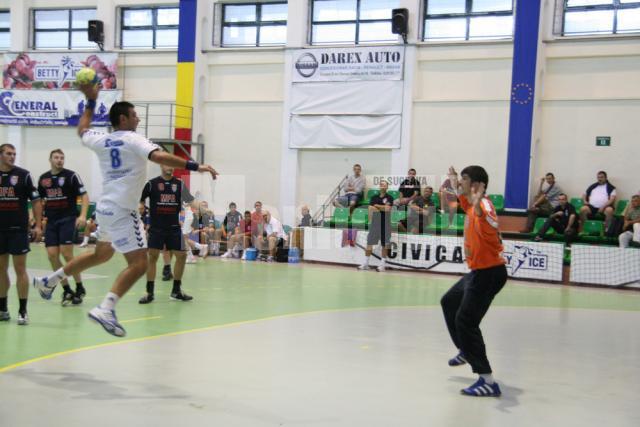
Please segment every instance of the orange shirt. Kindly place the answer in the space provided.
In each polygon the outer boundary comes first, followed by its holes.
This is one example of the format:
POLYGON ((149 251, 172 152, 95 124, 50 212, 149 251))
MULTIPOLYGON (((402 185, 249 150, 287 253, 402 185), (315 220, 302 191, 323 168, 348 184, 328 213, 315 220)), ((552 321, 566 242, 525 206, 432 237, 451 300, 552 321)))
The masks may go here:
POLYGON ((491 201, 486 196, 481 200, 480 205, 483 213, 481 217, 475 213, 474 208, 470 203, 465 196, 461 195, 459 197, 461 207, 465 211, 466 215, 464 233, 464 245, 466 260, 469 268, 472 270, 484 269, 501 265, 506 263, 502 255, 503 247, 498 229, 498 224, 497 215, 494 207, 491 201))

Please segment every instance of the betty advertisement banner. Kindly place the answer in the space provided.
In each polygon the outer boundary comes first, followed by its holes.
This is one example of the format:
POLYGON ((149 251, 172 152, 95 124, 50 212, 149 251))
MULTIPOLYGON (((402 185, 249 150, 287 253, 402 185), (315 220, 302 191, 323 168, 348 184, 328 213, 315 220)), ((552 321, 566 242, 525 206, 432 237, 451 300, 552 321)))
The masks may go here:
MULTIPOLYGON (((84 111, 85 103, 84 95, 80 91, 46 90, 6 90, 0 92, 0 124, 7 125, 54 126, 76 126, 81 115, 84 111)), ((109 126, 108 112, 112 104, 121 99, 122 91, 110 90, 100 92, 92 123, 95 126, 109 126)))
POLYGON ((326 48, 297 50, 293 53, 294 69, 292 74, 294 83, 306 82, 374 80, 403 80, 404 48, 400 46, 381 46, 379 47, 326 48))
MULTIPOLYGON (((452 273, 465 273, 469 271, 464 259, 463 237, 449 236, 400 234, 393 233, 391 239, 387 266, 391 268, 452 273)), ((563 244, 504 240, 503 245, 507 270, 510 277, 555 281, 562 281, 563 244)), ((368 232, 363 230, 336 230, 321 228, 305 228, 304 243, 304 260, 357 265, 364 262, 367 237, 368 232)), ((380 255, 379 245, 374 248, 375 261, 371 265, 377 265, 380 255)))
POLYGON ((118 57, 116 53, 26 53, 10 53, 4 54, 3 83, 3 89, 19 89, 23 90, 36 89, 75 89, 75 74, 84 67, 89 67, 95 70, 101 89, 108 90, 117 89, 117 61, 118 57))

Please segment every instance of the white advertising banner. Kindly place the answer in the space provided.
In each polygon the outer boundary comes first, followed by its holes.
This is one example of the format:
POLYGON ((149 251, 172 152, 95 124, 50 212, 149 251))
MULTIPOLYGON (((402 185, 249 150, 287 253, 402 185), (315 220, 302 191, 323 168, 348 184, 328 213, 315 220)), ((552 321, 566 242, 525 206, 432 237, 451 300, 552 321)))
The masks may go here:
POLYGON ((571 266, 570 281, 576 283, 594 284, 598 285, 640 287, 640 249, 573 244, 571 254, 571 266))
POLYGON ((392 115, 388 116, 291 116, 290 129, 289 148, 312 148, 316 149, 347 148, 367 148, 388 149, 399 148, 401 143, 401 115, 392 115))
MULTIPOLYGON (((465 273, 470 271, 464 261, 463 238, 454 236, 416 235, 392 233, 391 244, 387 265, 392 268, 452 273, 465 273)), ((555 281, 562 281, 563 244, 515 241, 504 241, 504 255, 509 276, 516 278, 555 281)), ((304 231, 304 260, 353 265, 364 263, 366 243, 368 232, 361 230, 347 230, 306 227, 304 231)), ((379 244, 374 250, 375 260, 371 265, 378 265, 380 254, 379 244)))
POLYGON ((117 89, 117 54, 100 52, 92 53, 65 53, 27 52, 4 54, 3 83, 3 89, 73 89, 75 85, 75 73, 85 67, 93 68, 96 72, 98 83, 103 90, 117 89))
POLYGON ((306 82, 367 80, 403 80, 404 46, 377 46, 373 47, 325 48, 302 49, 294 52, 292 79, 294 83, 306 82))
MULTIPOLYGON (((0 92, 0 124, 7 125, 54 126, 76 126, 81 115, 84 111, 85 96, 79 91, 45 90, 6 90, 0 92)), ((96 126, 109 126, 108 112, 112 104, 121 99, 122 91, 110 90, 100 92, 92 123, 96 126)))

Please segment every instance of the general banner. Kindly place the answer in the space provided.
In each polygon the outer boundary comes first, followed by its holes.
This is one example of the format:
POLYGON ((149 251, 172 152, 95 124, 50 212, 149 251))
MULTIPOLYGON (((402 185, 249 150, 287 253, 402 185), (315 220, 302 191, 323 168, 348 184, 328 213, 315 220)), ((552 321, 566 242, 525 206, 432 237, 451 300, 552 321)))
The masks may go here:
MULTIPOLYGON (((453 273, 465 273, 469 271, 464 259, 463 238, 455 236, 444 236, 400 234, 392 233, 387 266, 391 268, 453 273)), ((554 281, 562 281, 563 244, 505 240, 504 245, 504 256, 509 277, 554 281)), ((308 228, 304 228, 304 260, 356 265, 364 263, 366 243, 368 232, 363 230, 338 230, 323 228, 308 228)), ((371 264, 377 266, 381 250, 378 244, 373 251, 376 261, 371 264)))
POLYGON ((402 80, 404 67, 404 46, 379 46, 378 47, 322 48, 306 49, 295 51, 293 55, 294 61, 293 66, 292 79, 294 83, 307 82, 336 81, 375 80, 402 80))
POLYGON ((117 89, 117 61, 118 57, 116 53, 52 53, 24 52, 22 53, 10 53, 4 54, 3 89, 74 89, 75 73, 86 66, 95 69, 101 89, 117 89))
MULTIPOLYGON (((0 93, 0 124, 7 125, 54 126, 76 126, 85 106, 85 97, 80 91, 44 90, 5 90, 0 93)), ((96 126, 106 126, 110 125, 108 114, 111 105, 121 99, 121 91, 112 90, 110 91, 101 91, 97 103, 92 124, 96 126)))

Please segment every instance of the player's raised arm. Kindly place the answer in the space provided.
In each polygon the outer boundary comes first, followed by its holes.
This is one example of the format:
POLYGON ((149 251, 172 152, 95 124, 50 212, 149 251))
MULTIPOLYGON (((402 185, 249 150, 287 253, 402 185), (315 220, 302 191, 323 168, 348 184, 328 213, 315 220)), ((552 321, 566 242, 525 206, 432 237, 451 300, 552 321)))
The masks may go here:
POLYGON ((79 120, 77 131, 78 135, 81 137, 86 130, 90 129, 97 98, 99 93, 99 89, 98 85, 92 84, 88 84, 79 86, 80 91, 85 95, 86 99, 84 111, 82 115, 79 120))
POLYGON ((218 174, 216 170, 209 165, 203 164, 199 164, 191 160, 187 160, 169 153, 157 149, 150 154, 149 158, 152 162, 168 166, 179 168, 183 168, 192 171, 203 173, 207 172, 211 174, 212 178, 215 180, 218 174))

